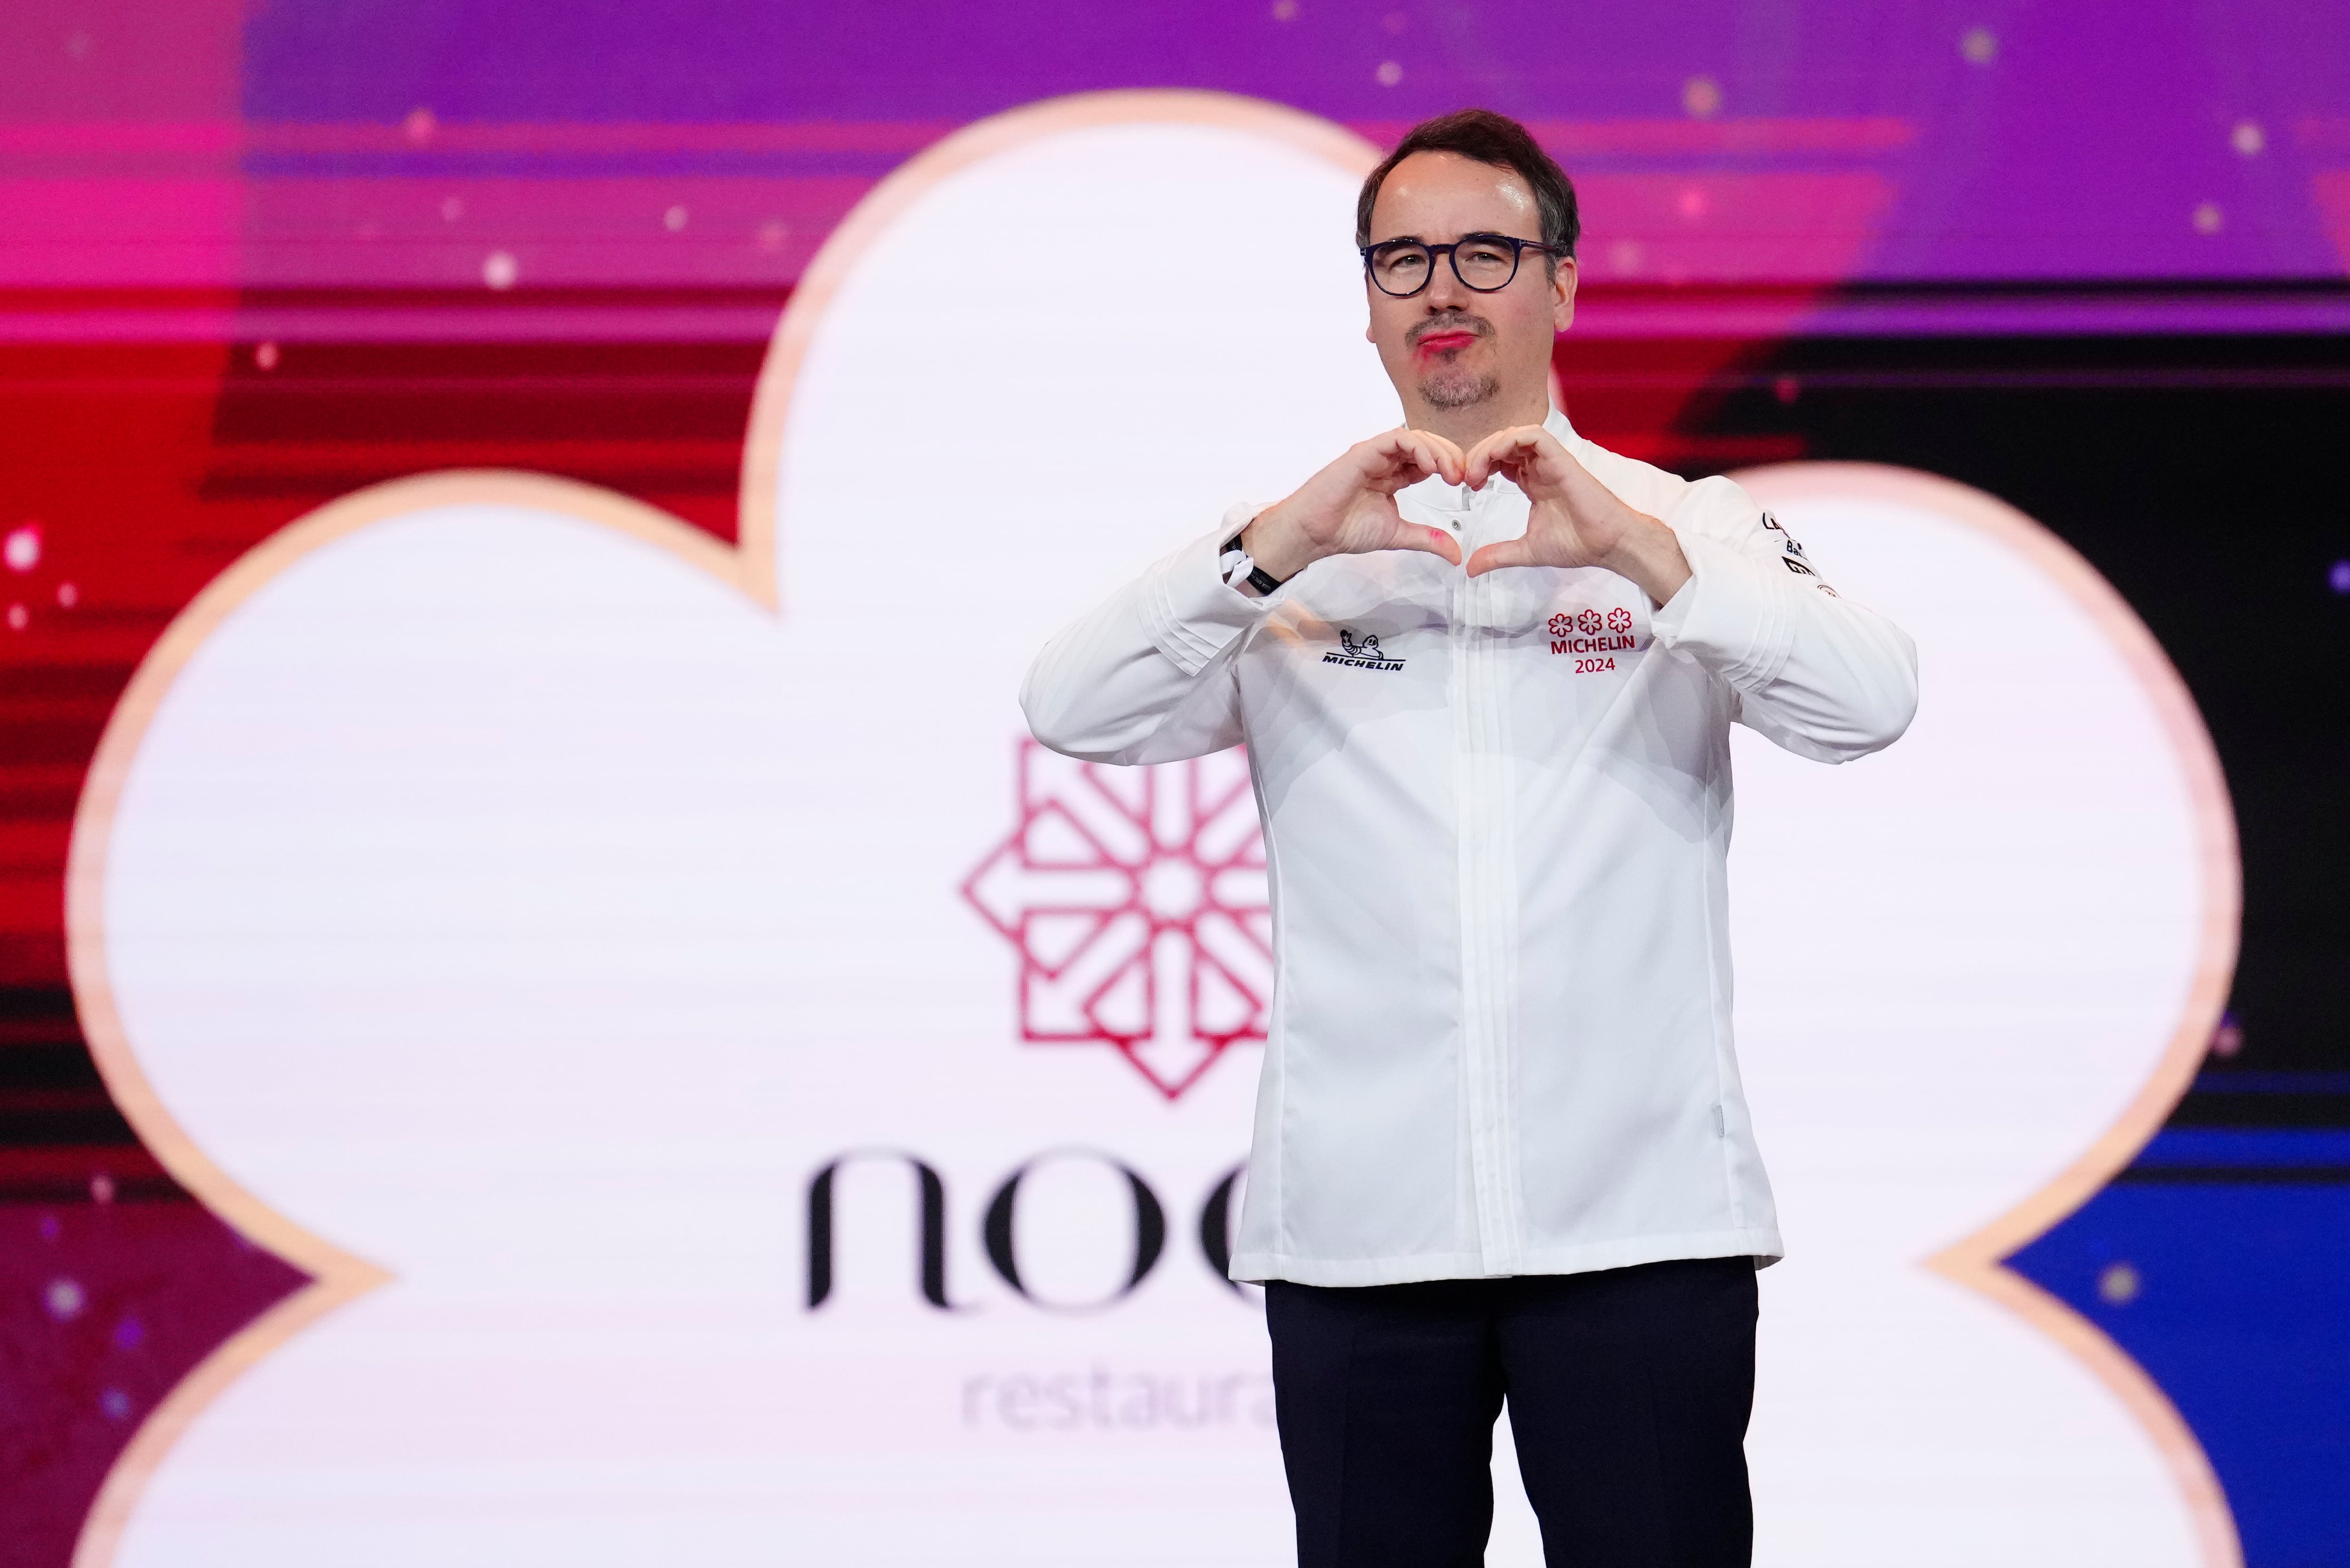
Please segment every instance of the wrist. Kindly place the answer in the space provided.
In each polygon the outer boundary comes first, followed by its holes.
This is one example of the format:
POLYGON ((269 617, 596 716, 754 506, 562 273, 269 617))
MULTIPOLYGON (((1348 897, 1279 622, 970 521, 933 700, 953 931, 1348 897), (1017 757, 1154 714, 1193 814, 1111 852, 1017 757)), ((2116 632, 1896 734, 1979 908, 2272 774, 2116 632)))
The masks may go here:
POLYGON ((1276 516, 1277 507, 1268 509, 1251 521, 1239 536, 1242 546, 1261 571, 1284 583, 1318 558, 1300 536, 1298 529, 1284 527, 1276 516))
POLYGON ((1275 577, 1254 561, 1243 542, 1244 530, 1227 538, 1219 551, 1217 566, 1220 576, 1228 587, 1246 597, 1260 598, 1269 597, 1285 586, 1285 579, 1275 577))
POLYGON ((1694 574, 1673 530, 1659 520, 1636 513, 1634 525, 1626 530, 1602 566, 1638 585, 1659 607, 1670 600, 1694 574))

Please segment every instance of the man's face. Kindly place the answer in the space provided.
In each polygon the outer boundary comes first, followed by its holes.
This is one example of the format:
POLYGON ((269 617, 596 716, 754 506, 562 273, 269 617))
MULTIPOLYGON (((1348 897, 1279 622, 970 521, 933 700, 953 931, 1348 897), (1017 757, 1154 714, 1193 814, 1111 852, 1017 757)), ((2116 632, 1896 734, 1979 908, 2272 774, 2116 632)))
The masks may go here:
MULTIPOLYGON (((1553 341, 1571 322, 1575 270, 1572 259, 1561 258, 1554 278, 1540 254, 1529 252, 1508 286, 1488 294, 1465 287, 1445 257, 1438 259, 1427 288, 1409 298, 1391 297, 1366 280, 1369 306, 1368 337, 1417 425, 1423 411, 1451 411, 1497 402, 1504 414, 1547 400, 1553 341)), ((1444 151, 1409 156, 1388 174, 1376 199, 1368 238, 1371 244, 1409 237, 1431 244, 1451 243, 1468 234, 1489 233, 1539 242, 1542 234, 1535 197, 1517 172, 1444 151)))

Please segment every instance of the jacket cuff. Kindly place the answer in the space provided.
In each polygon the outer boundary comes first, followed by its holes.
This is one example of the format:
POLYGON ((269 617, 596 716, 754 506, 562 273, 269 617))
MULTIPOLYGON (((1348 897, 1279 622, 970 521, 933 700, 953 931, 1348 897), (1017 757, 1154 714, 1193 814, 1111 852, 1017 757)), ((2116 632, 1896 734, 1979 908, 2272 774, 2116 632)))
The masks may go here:
POLYGON ((1248 523, 1262 504, 1237 505, 1226 513, 1217 530, 1184 546, 1152 567, 1142 587, 1140 605, 1145 628, 1154 644, 1187 676, 1196 675, 1238 637, 1255 627, 1268 613, 1278 595, 1256 599, 1224 583, 1219 563, 1222 543, 1248 523))
POLYGON ((1687 653, 1737 689, 1751 689, 1775 679, 1790 655, 1794 629, 1786 601, 1786 586, 1772 580, 1767 568, 1735 548, 1708 536, 1675 530, 1693 575, 1669 602, 1651 615, 1651 629, 1659 647, 1687 653))

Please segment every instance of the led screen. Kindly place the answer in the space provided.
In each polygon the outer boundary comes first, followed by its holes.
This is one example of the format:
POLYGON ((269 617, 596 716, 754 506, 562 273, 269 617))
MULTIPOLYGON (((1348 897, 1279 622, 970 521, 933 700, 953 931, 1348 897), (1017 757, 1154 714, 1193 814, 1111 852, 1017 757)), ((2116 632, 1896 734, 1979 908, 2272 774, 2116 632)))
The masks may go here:
MULTIPOLYGON (((76 996, 118 1102, 182 1182, 317 1282, 236 1338, 146 1423, 83 1536, 91 1563, 1282 1563, 1291 1551, 1255 1300, 1220 1272, 1267 1002, 1263 869, 1236 756, 1132 773, 1066 765, 1025 743, 1013 693, 1042 639, 1139 566, 1395 417, 1361 326, 1345 232, 1368 147, 1326 121, 1232 98, 1150 93, 1076 99, 981 122, 920 156, 863 200, 812 262, 761 371, 734 546, 611 492, 532 473, 438 473, 358 491, 266 541, 201 595, 148 658, 110 725, 78 815, 69 909, 76 996), (1216 226, 1256 234, 1245 317, 1196 280, 1194 235, 1216 226)), ((1734 878, 1742 1050, 1792 1250, 1764 1278, 1765 1355, 1752 1443, 1764 1563, 2230 1563, 2234 1527, 2195 1439, 2158 1390, 2092 1327, 1997 1264, 2126 1164, 2180 1094, 2228 991, 2236 896, 2232 826, 2201 721, 2150 637, 2086 563, 1995 498, 1909 471, 1794 463, 1746 476, 1839 591, 1883 607, 1919 639, 1927 699, 1914 732, 1890 753, 1835 772, 1742 742, 1734 878)), ((1498 1523, 1493 1562, 1538 1560, 1519 1501, 1498 1523)))

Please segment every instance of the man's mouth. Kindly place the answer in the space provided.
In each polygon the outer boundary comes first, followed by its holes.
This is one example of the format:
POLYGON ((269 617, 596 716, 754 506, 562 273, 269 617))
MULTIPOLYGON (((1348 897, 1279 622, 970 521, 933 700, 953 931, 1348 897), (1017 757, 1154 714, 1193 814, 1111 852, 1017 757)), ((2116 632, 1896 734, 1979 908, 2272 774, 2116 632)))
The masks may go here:
POLYGON ((1473 331, 1455 329, 1429 333, 1415 343, 1416 351, 1424 357, 1452 353, 1468 347, 1476 341, 1479 335, 1473 331))

